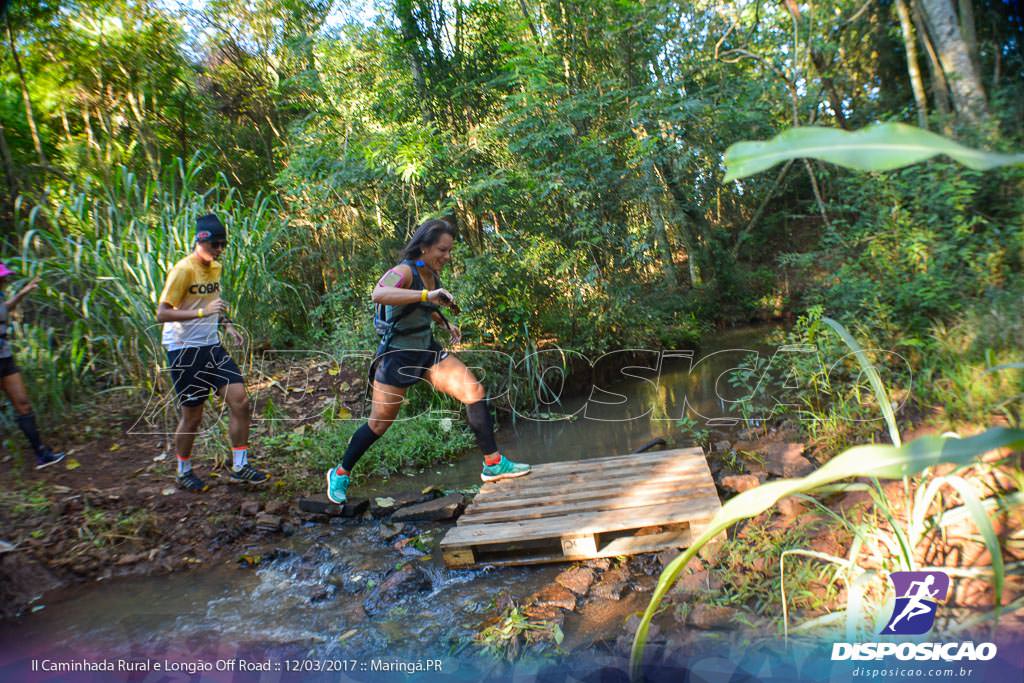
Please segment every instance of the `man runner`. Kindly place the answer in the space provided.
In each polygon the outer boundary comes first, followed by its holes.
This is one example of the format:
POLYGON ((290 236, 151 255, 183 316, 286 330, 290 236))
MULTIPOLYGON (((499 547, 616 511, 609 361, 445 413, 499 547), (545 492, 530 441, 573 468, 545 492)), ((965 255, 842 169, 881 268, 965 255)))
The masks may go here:
POLYGON ((214 214, 208 214, 197 219, 194 248, 192 253, 175 264, 168 274, 158 305, 157 320, 163 324, 163 344, 166 348, 171 376, 181 410, 181 416, 175 434, 178 485, 185 490, 198 493, 207 490, 207 486, 192 470, 190 458, 195 436, 201 425, 204 404, 212 390, 225 400, 229 410, 229 436, 231 441, 233 465, 229 473, 231 481, 263 484, 269 476, 248 464, 248 442, 251 414, 250 403, 239 368, 220 344, 217 330, 222 317, 228 333, 237 344, 242 344, 242 337, 226 316, 226 306, 220 297, 220 279, 222 267, 218 261, 227 244, 226 228, 214 214))

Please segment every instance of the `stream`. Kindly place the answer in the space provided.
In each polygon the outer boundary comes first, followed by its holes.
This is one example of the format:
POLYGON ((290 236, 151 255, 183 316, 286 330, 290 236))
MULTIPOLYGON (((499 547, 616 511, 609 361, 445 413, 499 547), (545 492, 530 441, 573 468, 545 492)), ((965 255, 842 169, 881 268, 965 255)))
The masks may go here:
MULTIPOLYGON (((45 607, 12 623, 0 624, 0 643, 29 651, 99 653, 106 657, 170 656, 174 653, 190 658, 257 657, 357 660, 361 657, 420 658, 424 654, 453 657, 476 650, 471 640, 486 616, 493 613, 495 597, 504 592, 517 602, 551 582, 565 565, 446 570, 436 549, 447 525, 417 524, 419 531, 432 530, 435 552, 425 555, 408 546, 400 551, 388 540, 393 528, 378 520, 336 519, 329 525, 311 523, 259 550, 265 557, 255 569, 226 565, 163 576, 112 579, 46 596, 45 607), (375 592, 394 568, 411 561, 417 570, 416 580, 377 600, 375 592)), ((675 423, 689 408, 706 417, 724 418, 731 415, 715 391, 720 375, 738 364, 740 353, 715 353, 734 348, 770 352, 763 341, 775 326, 758 326, 723 332, 708 338, 698 354, 663 359, 660 378, 656 371, 629 371, 635 376, 552 407, 560 414, 576 414, 575 419, 505 421, 498 434, 499 447, 514 459, 534 463, 591 458, 631 452, 658 436, 675 445, 688 445, 675 423)), ((416 474, 373 481, 352 493, 359 497, 418 491, 431 484, 447 489, 463 489, 479 484, 479 455, 473 450, 452 463, 439 465, 416 474)), ((479 680, 492 664, 477 656, 474 671, 465 670, 466 680, 479 680)), ((728 435, 728 426, 718 426, 712 438, 728 435)))

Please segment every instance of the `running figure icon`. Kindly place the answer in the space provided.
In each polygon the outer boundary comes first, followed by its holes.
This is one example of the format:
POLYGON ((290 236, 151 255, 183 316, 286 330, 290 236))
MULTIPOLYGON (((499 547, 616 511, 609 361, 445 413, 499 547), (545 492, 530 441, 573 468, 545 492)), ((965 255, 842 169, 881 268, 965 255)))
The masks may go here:
POLYGON ((939 571, 894 571, 890 575, 896 594, 891 619, 881 632, 882 634, 921 635, 931 630, 934 624, 937 605, 946 601, 951 581, 946 573, 939 571))
POLYGON ((924 580, 911 582, 907 595, 908 600, 903 610, 889 625, 889 631, 895 632, 895 627, 898 622, 905 618, 909 620, 932 611, 932 605, 925 604, 924 600, 934 601, 938 594, 938 590, 933 591, 929 589, 934 583, 934 575, 930 574, 924 580))

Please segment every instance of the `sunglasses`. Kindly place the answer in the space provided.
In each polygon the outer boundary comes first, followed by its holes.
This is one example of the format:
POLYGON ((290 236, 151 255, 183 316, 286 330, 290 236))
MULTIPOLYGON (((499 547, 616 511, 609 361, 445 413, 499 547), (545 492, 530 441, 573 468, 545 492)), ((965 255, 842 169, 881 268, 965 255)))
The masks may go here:
POLYGON ((211 248, 218 248, 223 249, 227 246, 227 242, 224 240, 217 240, 208 242, 211 248))

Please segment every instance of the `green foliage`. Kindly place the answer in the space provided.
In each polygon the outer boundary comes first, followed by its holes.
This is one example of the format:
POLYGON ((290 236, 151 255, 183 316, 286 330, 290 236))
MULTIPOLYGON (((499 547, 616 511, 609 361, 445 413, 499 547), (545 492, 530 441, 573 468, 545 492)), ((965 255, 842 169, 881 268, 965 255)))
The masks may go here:
MULTIPOLYGON (((403 473, 454 458, 472 446, 474 441, 471 433, 462 421, 443 418, 427 413, 406 419, 399 419, 388 429, 387 436, 364 455, 352 475, 357 483, 372 477, 403 473)), ((261 440, 270 457, 281 463, 287 488, 297 492, 306 491, 321 484, 323 472, 338 465, 350 438, 362 422, 353 420, 327 419, 314 428, 283 431, 261 440)))
POLYGON ((511 662, 518 659, 524 647, 533 643, 553 644, 557 648, 565 637, 558 623, 542 621, 528 617, 519 606, 511 605, 491 624, 482 629, 475 637, 475 641, 485 652, 493 657, 511 662))
POLYGON ((699 426, 701 424, 689 415, 684 415, 681 419, 676 422, 676 427, 684 437, 691 439, 698 445, 706 448, 710 439, 710 431, 699 426))

